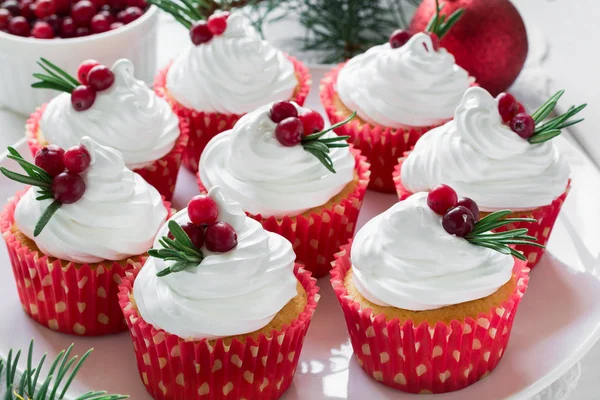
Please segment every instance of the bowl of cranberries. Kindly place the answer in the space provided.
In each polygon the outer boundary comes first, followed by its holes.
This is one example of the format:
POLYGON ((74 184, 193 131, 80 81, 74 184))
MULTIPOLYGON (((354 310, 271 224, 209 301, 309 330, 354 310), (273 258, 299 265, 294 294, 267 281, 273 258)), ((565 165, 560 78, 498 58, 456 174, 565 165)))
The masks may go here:
POLYGON ((0 0, 0 105, 26 116, 56 95, 52 90, 32 90, 33 74, 45 72, 35 62, 41 58, 51 59, 73 75, 83 60, 95 59, 105 65, 111 65, 119 59, 126 58, 132 61, 140 78, 151 83, 155 72, 156 56, 157 7, 147 5, 146 0, 0 0))

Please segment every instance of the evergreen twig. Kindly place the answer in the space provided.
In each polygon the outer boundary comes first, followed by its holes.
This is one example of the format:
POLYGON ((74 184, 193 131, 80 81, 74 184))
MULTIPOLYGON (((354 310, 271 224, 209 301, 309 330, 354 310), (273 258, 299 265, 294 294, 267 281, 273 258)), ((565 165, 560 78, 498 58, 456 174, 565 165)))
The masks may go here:
POLYGON ((180 272, 189 268, 195 268, 201 263, 204 258, 201 249, 196 248, 187 234, 176 221, 171 220, 168 224, 169 232, 173 235, 173 240, 167 236, 163 236, 159 241, 163 248, 159 249, 152 249, 147 252, 150 256, 167 261, 174 261, 174 264, 160 271, 156 275, 160 277, 166 276, 172 273, 180 272))
POLYGON ((576 107, 572 106, 564 113, 553 118, 544 123, 545 118, 553 112, 559 100, 566 91, 560 90, 551 97, 543 104, 531 115, 536 125, 533 135, 528 140, 532 144, 545 142, 561 134, 563 129, 581 122, 585 119, 569 120, 583 110, 587 105, 586 103, 576 107))

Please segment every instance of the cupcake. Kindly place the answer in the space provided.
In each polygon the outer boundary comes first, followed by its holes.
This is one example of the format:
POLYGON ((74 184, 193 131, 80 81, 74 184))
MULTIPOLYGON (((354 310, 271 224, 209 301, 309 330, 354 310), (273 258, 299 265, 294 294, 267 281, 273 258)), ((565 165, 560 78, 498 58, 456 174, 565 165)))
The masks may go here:
POLYGON ((9 158, 20 164, 26 175, 12 172, 2 167, 1 172, 8 178, 34 186, 10 200, 0 215, 0 229, 7 246, 22 307, 33 320, 55 331, 72 334, 89 336, 110 334, 126 330, 117 296, 118 284, 126 274, 141 267, 157 233, 170 213, 170 205, 162 200, 158 191, 126 167, 119 152, 99 144, 89 137, 84 137, 77 146, 65 151, 53 144, 37 152, 34 165, 26 161, 13 149, 9 147, 9 158))
POLYGON ((194 197, 185 209, 176 214, 160 231, 150 258, 135 277, 130 275, 121 283, 119 295, 120 303, 131 333, 141 379, 155 400, 170 399, 187 400, 201 397, 243 399, 277 399, 289 387, 294 375, 305 336, 319 297, 315 280, 298 264, 293 263, 295 258, 291 243, 281 236, 267 231, 258 223, 245 215, 238 204, 223 196, 216 186, 208 194, 194 197))
POLYGON ((65 148, 77 145, 83 136, 89 136, 98 143, 120 151, 127 167, 140 175, 168 200, 173 196, 183 151, 188 141, 188 124, 184 121, 180 122, 165 100, 158 97, 141 81, 135 78, 133 64, 127 59, 118 60, 110 69, 92 60, 84 61, 78 69, 78 80, 43 58, 39 64, 47 71, 48 75, 34 74, 40 80, 31 86, 38 88, 50 88, 64 92, 59 95, 32 114, 26 126, 26 133, 33 156, 43 147, 52 144, 65 148))
POLYGON ((281 234, 292 243, 299 263, 303 264, 316 277, 324 276, 331 268, 330 264, 339 247, 352 237, 369 179, 369 166, 358 150, 349 147, 344 137, 338 137, 331 128, 324 130, 324 119, 316 112, 299 106, 292 102, 277 102, 259 108, 241 118, 234 128, 215 137, 207 145, 200 160, 199 181, 200 189, 204 192, 214 186, 220 186, 227 195, 239 203, 248 215, 261 222, 265 229, 281 234))
POLYGON ((311 82, 308 70, 300 61, 286 55, 261 38, 248 19, 240 12, 216 12, 206 21, 198 20, 199 15, 185 13, 171 0, 163 0, 156 5, 170 13, 190 31, 191 42, 188 48, 159 73, 155 80, 155 92, 167 100, 180 119, 190 124, 190 142, 184 154, 184 165, 193 172, 198 171, 198 161, 205 146, 216 135, 231 128, 241 116, 267 103, 275 101, 292 100, 303 105, 310 88, 311 82))
POLYGON ((458 18, 452 15, 447 24, 432 25, 431 32, 411 34, 405 31, 396 31, 391 35, 389 43, 378 45, 342 64, 326 75, 321 84, 321 101, 332 124, 338 123, 346 118, 356 109, 359 118, 335 130, 341 135, 349 135, 351 141, 367 158, 371 165, 371 180, 369 188, 378 191, 394 193, 392 174, 398 159, 415 144, 419 137, 429 130, 450 120, 463 94, 474 81, 463 68, 456 65, 454 57, 443 48, 439 48, 438 41, 458 18))
MULTIPOLYGON (((549 139, 559 134, 563 128, 578 122, 569 120, 585 106, 573 107, 564 114, 545 122, 543 121, 554 108, 562 93, 558 93, 530 116, 511 94, 502 94, 496 99, 483 89, 476 87, 467 91, 455 113, 454 120, 428 133, 421 138, 413 150, 396 168, 395 179, 399 196, 402 200, 414 192, 427 191, 441 183, 447 183, 479 204, 484 217, 489 212, 501 209, 511 209, 515 211, 511 217, 524 217, 537 219, 537 223, 527 227, 530 234, 536 237, 541 244, 546 244, 569 189, 569 168, 564 158, 549 139)), ((544 252, 543 248, 522 247, 517 244, 517 249, 525 252, 531 269, 538 263, 544 252)), ((515 223, 509 228, 520 228, 521 224, 515 223)))
POLYGON ((491 215, 487 219, 476 222, 477 204, 464 199, 457 203, 456 192, 445 186, 435 192, 415 194, 368 222, 357 234, 354 240, 335 256, 331 282, 345 316, 351 341, 358 363, 367 374, 377 381, 393 388, 410 393, 441 393, 462 389, 484 377, 495 368, 506 350, 515 314, 528 283, 528 270, 522 254, 509 247, 515 241, 530 242, 531 238, 521 230, 500 234, 487 232, 495 224, 508 224, 499 212, 491 215), (454 202, 455 207, 447 209, 454 202))

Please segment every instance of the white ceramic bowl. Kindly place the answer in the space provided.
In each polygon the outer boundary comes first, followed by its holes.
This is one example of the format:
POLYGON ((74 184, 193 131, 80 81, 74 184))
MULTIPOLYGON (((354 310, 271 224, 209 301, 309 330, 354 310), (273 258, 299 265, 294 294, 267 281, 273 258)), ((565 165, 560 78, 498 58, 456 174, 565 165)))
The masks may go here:
POLYGON ((36 80, 31 74, 44 71, 36 64, 40 57, 44 57, 74 75, 81 62, 87 59, 95 59, 104 64, 110 66, 117 60, 123 58, 129 59, 135 64, 135 76, 151 84, 156 70, 156 45, 158 8, 151 6, 139 19, 116 30, 80 38, 44 40, 20 37, 0 32, 0 107, 4 107, 23 115, 29 114, 56 95, 56 92, 50 90, 32 89, 31 84, 36 80))

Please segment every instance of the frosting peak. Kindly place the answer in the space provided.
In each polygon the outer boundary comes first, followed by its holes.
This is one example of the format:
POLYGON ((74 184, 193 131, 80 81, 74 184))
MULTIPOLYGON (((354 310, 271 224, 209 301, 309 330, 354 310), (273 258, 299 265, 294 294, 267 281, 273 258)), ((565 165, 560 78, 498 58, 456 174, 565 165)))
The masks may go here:
POLYGON ((460 105, 456 110, 454 120, 425 134, 417 143, 414 149, 403 162, 401 176, 403 185, 412 192, 426 191, 439 184, 449 184, 459 193, 476 201, 484 211, 490 211, 505 208, 516 210, 535 208, 549 204, 564 192, 568 182, 570 170, 566 162, 551 142, 532 144, 520 137, 504 124, 498 111, 498 102, 484 89, 474 86, 466 92, 460 105))
POLYGON ((357 110, 359 117, 373 125, 379 125, 395 128, 410 126, 418 127, 436 125, 451 119, 455 108, 459 104, 461 97, 470 84, 470 80, 466 71, 455 64, 455 58, 444 49, 434 50, 430 36, 424 33, 417 33, 404 46, 394 49, 388 43, 374 47, 350 60, 340 71, 337 81, 337 91, 344 105, 350 109, 357 110))
POLYGON ((512 256, 499 253, 493 250, 471 244, 467 240, 447 233, 442 226, 442 217, 434 212, 427 204, 427 193, 417 193, 406 200, 398 203, 382 214, 369 221, 357 234, 352 245, 351 256, 354 283, 362 295, 375 304, 416 311, 429 310, 466 302, 489 296, 511 279, 514 261, 512 256))
POLYGON ((77 145, 83 136, 89 136, 99 143, 116 149, 120 151, 127 166, 131 169, 143 167, 168 154, 173 148, 180 134, 178 119, 166 101, 160 98, 141 81, 134 77, 134 67, 130 60, 123 59, 116 62, 111 69, 115 76, 115 81, 109 89, 97 93, 95 102, 90 109, 83 111, 76 111, 71 104, 70 94, 62 93, 50 101, 43 113, 40 125, 41 133, 48 143, 59 145, 65 149, 77 145))
POLYGON ((90 153, 91 163, 87 170, 80 175, 87 186, 83 197, 75 203, 62 205, 50 220, 38 237, 33 236, 35 225, 46 208, 52 203, 52 199, 37 201, 35 190, 30 189, 19 201, 15 214, 15 222, 20 231, 35 242, 43 253, 60 259, 83 263, 93 263, 105 260, 122 260, 132 256, 145 253, 151 246, 159 227, 164 223, 168 213, 158 192, 138 175, 127 169, 118 151, 100 145, 88 137, 84 137, 80 143, 90 153))
MULTIPOLYGON (((265 217, 273 216, 277 217, 298 215, 309 209, 325 204, 353 180, 355 163, 354 157, 348 148, 333 148, 329 153, 337 172, 332 174, 323 166, 319 160, 300 145, 289 147, 281 145, 274 135, 276 124, 269 117, 270 103, 242 117, 231 130, 219 134, 210 141, 203 152, 200 162, 200 178, 206 189, 218 185, 230 196, 241 204, 243 209, 252 214, 259 214, 265 217)), ((310 111, 293 103, 300 114, 310 111)), ((336 137, 335 133, 330 132, 323 137, 336 137)))
MULTIPOLYGON (((203 246, 202 251, 205 257, 199 266, 158 278, 155 274, 168 266, 162 259, 150 258, 137 276, 134 286, 134 296, 140 313, 144 320, 158 328, 186 339, 199 340, 203 338, 213 339, 252 332, 266 326, 273 318, 297 293, 297 281, 293 272, 295 256, 290 242, 278 235, 265 230, 260 223, 247 217, 238 204, 224 197, 218 188, 212 188, 208 194, 219 206, 219 219, 232 225, 238 234, 238 245, 227 253, 212 253, 203 246)), ((181 225, 189 222, 186 208, 171 218, 181 225)), ((166 224, 159 232, 158 237, 167 236, 168 230, 166 224)))
POLYGON ((281 100, 287 100, 291 98, 298 83, 293 64, 283 53, 261 38, 257 31, 252 27, 249 20, 239 12, 234 12, 227 18, 227 27, 223 35, 216 35, 208 42, 198 46, 191 45, 175 59, 168 72, 167 79, 167 88, 170 94, 185 107, 204 112, 217 112, 227 114, 241 114, 249 112, 266 103, 281 100))

